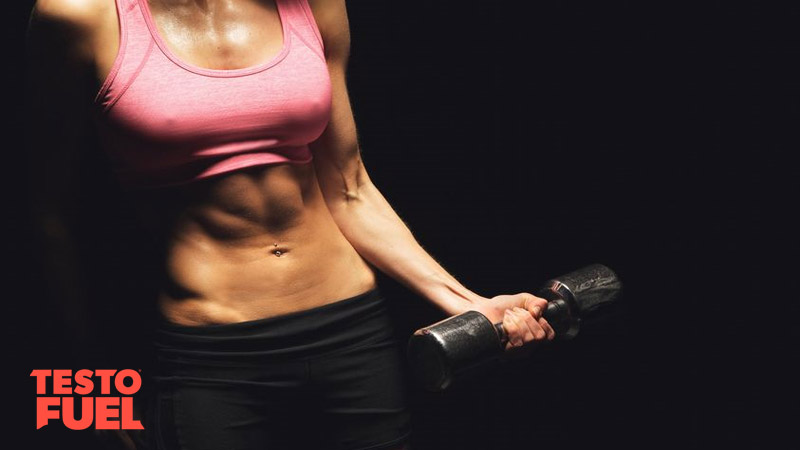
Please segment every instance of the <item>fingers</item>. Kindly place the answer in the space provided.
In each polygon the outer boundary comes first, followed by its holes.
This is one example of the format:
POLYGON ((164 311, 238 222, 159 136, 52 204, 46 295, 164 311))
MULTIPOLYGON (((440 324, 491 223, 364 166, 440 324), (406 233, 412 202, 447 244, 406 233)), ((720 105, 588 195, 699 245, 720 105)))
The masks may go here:
MULTIPOLYGON (((527 293, 521 293, 520 295, 524 297, 525 309, 530 312, 532 317, 536 320, 539 326, 544 332, 543 339, 550 341, 555 338, 555 331, 543 317, 543 314, 547 306, 547 300, 532 295, 527 293)), ((531 330, 535 330, 535 327, 531 325, 531 330)))
POLYGON ((522 293, 517 294, 523 298, 523 303, 522 307, 526 310, 530 312, 533 317, 537 319, 541 318, 542 315, 547 305, 547 300, 533 295, 528 293, 522 293))
POLYGON ((538 319, 539 324, 545 332, 546 334, 546 340, 551 341, 555 338, 555 332, 554 330, 547 321, 546 319, 542 318, 538 319))
POLYGON ((515 307, 520 307, 530 312, 536 319, 540 318, 546 307, 547 303, 545 299, 537 297, 529 293, 524 292, 512 295, 499 295, 491 298, 491 304, 501 311, 515 307))
POLYGON ((503 324, 508 336, 508 344, 507 348, 512 347, 520 347, 532 340, 533 336, 524 320, 517 316, 520 314, 511 309, 505 310, 503 324))
POLYGON ((547 307, 547 300, 525 292, 514 295, 500 295, 492 298, 498 313, 503 311, 504 315, 502 321, 508 337, 508 342, 506 346, 506 350, 516 347, 522 347, 534 342, 552 341, 555 337, 555 331, 542 315, 547 307))
POLYGON ((535 340, 544 340, 546 337, 546 332, 542 327, 539 322, 530 312, 516 306, 513 310, 518 320, 522 321, 527 332, 526 336, 529 334, 532 338, 524 340, 526 343, 535 340))
POLYGON ((505 311, 505 315, 503 321, 503 325, 507 332, 509 341, 507 345, 506 349, 513 347, 520 347, 531 342, 549 340, 554 336, 554 332, 545 319, 535 319, 528 310, 516 307, 505 311))

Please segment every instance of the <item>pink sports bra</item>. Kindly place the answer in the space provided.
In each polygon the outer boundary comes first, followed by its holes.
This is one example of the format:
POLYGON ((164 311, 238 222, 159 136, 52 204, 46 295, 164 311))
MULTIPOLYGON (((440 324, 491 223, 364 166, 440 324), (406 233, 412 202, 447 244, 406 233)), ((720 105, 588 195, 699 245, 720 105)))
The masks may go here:
POLYGON ((306 0, 276 0, 283 33, 283 46, 279 53, 263 63, 245 68, 228 70, 201 68, 183 61, 171 52, 159 35, 146 0, 116 0, 120 30, 119 50, 110 72, 95 98, 98 135, 119 182, 127 190, 132 190, 181 184, 251 166, 278 163, 308 163, 313 158, 308 144, 318 138, 328 124, 331 108, 331 87, 321 36, 306 0))

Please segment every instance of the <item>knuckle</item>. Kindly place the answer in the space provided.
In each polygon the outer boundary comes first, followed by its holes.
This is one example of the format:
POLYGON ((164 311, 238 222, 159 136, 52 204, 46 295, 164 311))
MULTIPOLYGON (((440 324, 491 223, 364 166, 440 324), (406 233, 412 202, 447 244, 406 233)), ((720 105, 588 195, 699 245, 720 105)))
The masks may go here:
POLYGON ((526 321, 533 320, 535 320, 531 312, 526 309, 520 308, 518 307, 513 310, 518 314, 518 315, 526 321))
POLYGON ((524 345, 526 337, 526 332, 518 326, 515 326, 512 332, 511 331, 508 335, 509 342, 513 343, 514 346, 520 346, 524 345))
POLYGON ((518 327, 511 317, 506 317, 503 322, 503 325, 506 330, 509 334, 511 334, 515 333, 518 327))
POLYGON ((534 307, 538 307, 542 309, 546 308, 547 300, 530 294, 528 294, 525 301, 525 305, 526 309, 530 309, 534 307))
POLYGON ((529 331, 530 332, 526 333, 524 341, 527 343, 534 341, 535 339, 536 338, 534 333, 529 331))
POLYGON ((515 334, 513 335, 509 335, 508 343, 512 346, 515 347, 521 346, 523 344, 523 340, 524 339, 520 338, 519 334, 515 334))

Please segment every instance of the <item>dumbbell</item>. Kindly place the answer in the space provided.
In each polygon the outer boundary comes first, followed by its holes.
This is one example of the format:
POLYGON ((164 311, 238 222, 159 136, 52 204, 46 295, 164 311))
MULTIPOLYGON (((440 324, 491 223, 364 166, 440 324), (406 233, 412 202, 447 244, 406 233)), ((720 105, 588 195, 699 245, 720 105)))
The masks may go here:
MULTIPOLYGON (((413 377, 428 391, 441 391, 447 388, 459 374, 486 363, 502 355, 509 338, 501 323, 493 324, 486 316, 476 311, 467 311, 415 331, 408 342, 407 355, 413 377)), ((554 330, 558 340, 570 340, 578 334, 582 318, 592 315, 603 307, 618 300, 622 291, 621 281, 611 269, 603 265, 594 264, 548 281, 536 292, 537 296, 549 300, 543 316, 554 330)))

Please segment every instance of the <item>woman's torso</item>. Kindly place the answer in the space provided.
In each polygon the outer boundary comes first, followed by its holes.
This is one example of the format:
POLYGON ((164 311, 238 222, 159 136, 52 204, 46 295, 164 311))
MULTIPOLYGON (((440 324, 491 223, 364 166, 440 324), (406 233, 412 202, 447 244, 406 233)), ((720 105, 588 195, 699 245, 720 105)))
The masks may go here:
MULTIPOLYGON (((132 198, 142 222, 156 237, 163 260, 163 281, 158 304, 165 317, 178 324, 197 325, 252 320, 310 308, 362 293, 375 286, 375 273, 343 236, 328 210, 319 187, 313 163, 260 165, 181 185, 132 193, 132 198)), ((171 2, 169 9, 157 1, 150 1, 150 10, 161 37, 175 55, 195 66, 216 69, 235 69, 253 66, 281 50, 281 25, 273 1, 242 0, 233 2, 198 2, 207 9, 201 10, 196 2, 171 2)), ((99 14, 97 32, 92 38, 98 88, 111 71, 120 43, 114 0, 108 0, 99 14)))

